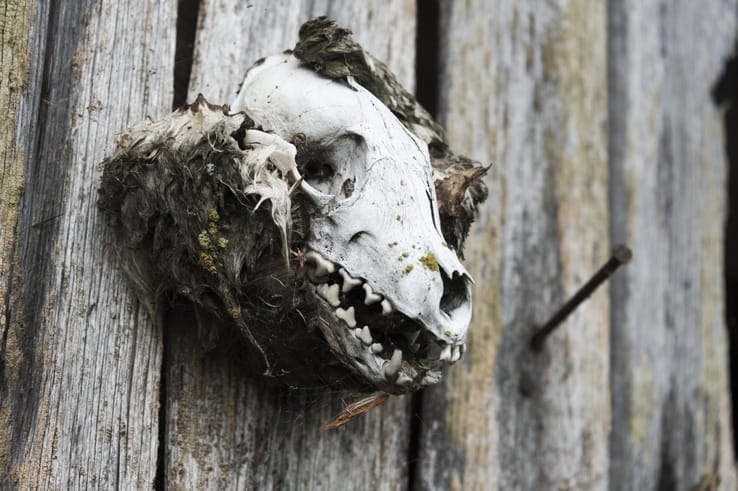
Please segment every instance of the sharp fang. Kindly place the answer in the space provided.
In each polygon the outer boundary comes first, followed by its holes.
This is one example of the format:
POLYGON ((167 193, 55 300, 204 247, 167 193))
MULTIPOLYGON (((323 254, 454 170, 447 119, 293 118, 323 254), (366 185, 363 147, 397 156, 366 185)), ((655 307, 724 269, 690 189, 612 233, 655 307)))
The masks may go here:
POLYGON ((326 259, 316 251, 309 251, 305 256, 305 260, 309 263, 314 264, 316 271, 316 276, 324 276, 333 273, 335 270, 335 265, 330 261, 326 259))
POLYGON ((373 343, 370 348, 373 353, 376 354, 380 353, 383 349, 383 346, 379 343, 373 343))
POLYGON ((364 303, 368 306, 373 304, 382 300, 382 296, 378 294, 375 294, 368 283, 364 283, 363 286, 366 294, 364 303))
POLYGON ((455 345, 452 351, 451 362, 455 362, 459 360, 461 356, 461 350, 459 345, 455 345))
POLYGON ((450 345, 446 345, 443 349, 440 355, 439 360, 442 361, 450 361, 452 356, 452 346, 450 345))
POLYGON ((339 293, 339 284, 326 285, 328 284, 322 284, 317 287, 317 291, 321 297, 323 297, 333 308, 340 306, 339 293))
POLYGON ((389 315, 393 311, 392 307, 390 303, 387 299, 384 299, 381 303, 382 310, 382 314, 385 315, 389 315))
POLYGON ((342 292, 345 293, 362 284, 361 280, 353 278, 347 273, 344 268, 339 269, 339 273, 343 278, 342 292))
POLYGON ((388 378, 395 376, 399 370, 401 366, 402 362, 402 351, 398 349, 395 349, 392 356, 390 360, 384 363, 383 368, 384 375, 388 378))
POLYGON ((416 342, 421 331, 420 329, 419 329, 414 332, 406 333, 406 338, 409 344, 412 345, 416 342))
POLYGON ((395 383, 401 386, 405 386, 411 383, 413 379, 404 373, 401 373, 398 377, 395 383))
POLYGON ((345 310, 340 307, 335 310, 335 315, 340 319, 344 321, 350 328, 354 328, 357 324, 355 318, 355 311, 353 306, 352 306, 345 310))
POLYGON ((364 326, 361 330, 357 330, 357 336, 364 344, 368 346, 372 344, 373 340, 369 329, 368 326, 364 326))

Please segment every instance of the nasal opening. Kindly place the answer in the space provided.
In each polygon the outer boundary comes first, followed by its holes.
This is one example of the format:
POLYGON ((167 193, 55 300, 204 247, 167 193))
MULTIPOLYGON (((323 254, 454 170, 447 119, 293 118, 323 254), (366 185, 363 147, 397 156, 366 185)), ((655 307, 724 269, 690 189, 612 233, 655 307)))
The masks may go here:
POLYGON ((442 268, 440 271, 443 283, 443 293, 440 302, 440 309, 450 317, 453 318, 456 311, 460 308, 465 307, 469 299, 469 292, 466 275, 456 272, 452 273, 453 278, 450 278, 442 268))

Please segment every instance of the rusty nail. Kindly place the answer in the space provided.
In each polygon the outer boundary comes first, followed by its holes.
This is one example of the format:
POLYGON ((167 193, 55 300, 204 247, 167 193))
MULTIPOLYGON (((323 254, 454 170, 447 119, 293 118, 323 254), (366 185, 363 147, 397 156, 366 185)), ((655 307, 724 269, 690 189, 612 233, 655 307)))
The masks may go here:
POLYGON ((614 247, 611 258, 593 275, 589 281, 576 292, 574 296, 559 309, 544 325, 536 329, 535 333, 532 337, 530 343, 531 348, 535 351, 541 350, 546 339, 553 331, 559 327, 568 316, 623 264, 627 264, 632 259, 632 251, 626 245, 620 244, 614 247))

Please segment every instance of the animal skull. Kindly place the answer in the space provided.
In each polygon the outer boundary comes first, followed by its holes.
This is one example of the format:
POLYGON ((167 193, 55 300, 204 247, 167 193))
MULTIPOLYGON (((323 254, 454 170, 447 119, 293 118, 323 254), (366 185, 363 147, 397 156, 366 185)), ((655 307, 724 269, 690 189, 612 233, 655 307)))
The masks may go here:
POLYGON ((270 160, 307 198, 312 207, 305 254, 312 291, 330 321, 319 324, 322 332, 338 359, 376 387, 390 393, 400 393, 438 382, 441 368, 458 360, 463 352, 471 314, 471 278, 443 238, 427 144, 408 131, 384 104, 351 78, 333 80, 319 76, 288 53, 268 58, 248 71, 232 110, 245 112, 259 128, 247 131, 243 141, 254 149, 272 153, 270 160))

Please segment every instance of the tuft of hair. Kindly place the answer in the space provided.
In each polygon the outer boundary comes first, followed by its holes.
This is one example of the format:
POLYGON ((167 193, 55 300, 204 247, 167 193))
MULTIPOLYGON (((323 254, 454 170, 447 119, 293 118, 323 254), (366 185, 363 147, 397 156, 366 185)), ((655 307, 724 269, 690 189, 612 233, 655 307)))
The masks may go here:
POLYGON ((201 94, 194 103, 175 112, 160 121, 144 121, 126 130, 119 136, 115 153, 101 163, 103 169, 98 204, 110 217, 116 233, 115 248, 127 276, 155 319, 160 303, 177 295, 184 296, 197 306, 219 316, 225 314, 238 324, 253 344, 259 346, 245 320, 244 309, 252 302, 260 302, 261 295, 249 296, 249 290, 266 275, 289 277, 289 251, 292 242, 300 239, 301 217, 292 217, 293 208, 288 185, 278 166, 270 165, 269 154, 243 144, 244 133, 255 125, 245 113, 231 114, 228 107, 209 104, 201 94))

